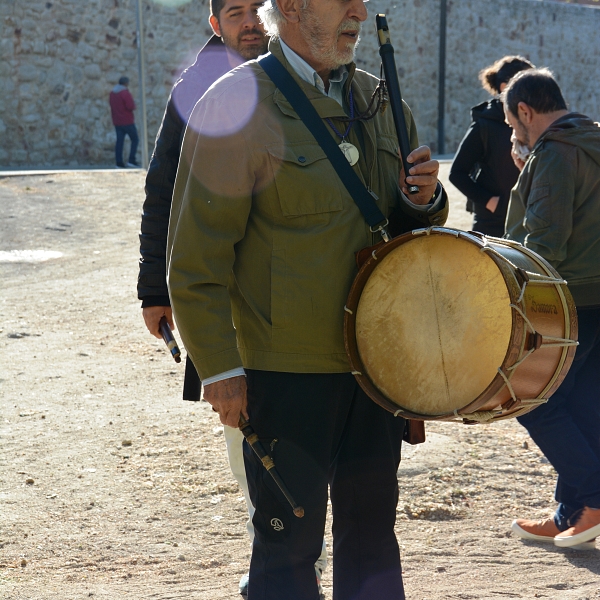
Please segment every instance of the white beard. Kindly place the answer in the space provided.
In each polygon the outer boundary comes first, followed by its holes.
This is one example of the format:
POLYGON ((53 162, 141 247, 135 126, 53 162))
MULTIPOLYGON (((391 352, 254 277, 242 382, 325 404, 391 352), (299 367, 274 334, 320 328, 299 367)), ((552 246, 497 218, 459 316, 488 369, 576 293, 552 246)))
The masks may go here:
POLYGON ((356 47, 360 39, 359 37, 355 43, 349 41, 344 50, 339 50, 337 45, 341 31, 354 30, 360 32, 360 23, 353 20, 344 21, 339 27, 333 39, 328 35, 317 19, 309 8, 302 10, 302 17, 300 21, 300 30, 310 49, 312 55, 320 61, 325 67, 333 70, 341 66, 349 63, 353 61, 355 54, 356 47))

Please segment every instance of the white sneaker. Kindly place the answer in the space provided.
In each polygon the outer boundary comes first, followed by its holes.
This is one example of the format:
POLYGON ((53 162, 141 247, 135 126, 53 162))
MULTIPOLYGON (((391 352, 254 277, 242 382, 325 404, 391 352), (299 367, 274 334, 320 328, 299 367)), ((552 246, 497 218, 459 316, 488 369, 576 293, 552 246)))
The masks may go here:
MULTIPOLYGON (((537 521, 533 520, 518 519, 512 522, 511 528, 514 533, 522 539, 535 541, 543 543, 552 543, 556 544, 556 536, 560 533, 552 518, 537 521)), ((594 539, 588 541, 579 543, 571 547, 577 550, 592 550, 596 548, 596 544, 594 539)))
POLYGON ((569 520, 570 528, 562 532, 554 537, 554 544, 559 547, 573 547, 580 546, 586 543, 594 542, 596 537, 600 535, 600 509, 594 509, 586 507, 569 520))
POLYGON ((248 591, 249 573, 245 573, 241 578, 239 582, 239 592, 241 596, 245 599, 247 599, 248 595, 248 591))

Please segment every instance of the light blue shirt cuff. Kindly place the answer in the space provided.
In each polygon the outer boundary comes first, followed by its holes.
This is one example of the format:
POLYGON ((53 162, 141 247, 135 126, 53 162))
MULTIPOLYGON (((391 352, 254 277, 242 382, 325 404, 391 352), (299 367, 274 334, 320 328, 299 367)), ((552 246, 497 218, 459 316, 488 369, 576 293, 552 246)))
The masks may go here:
POLYGON ((213 376, 206 379, 202 381, 203 386, 205 387, 213 383, 227 379, 239 376, 245 376, 245 370, 241 367, 239 367, 213 376))
POLYGON ((433 199, 428 204, 422 205, 413 204, 406 195, 400 190, 400 195, 403 202, 408 205, 411 210, 426 214, 430 214, 435 213, 442 209, 443 205, 443 188, 439 182, 438 182, 433 199))

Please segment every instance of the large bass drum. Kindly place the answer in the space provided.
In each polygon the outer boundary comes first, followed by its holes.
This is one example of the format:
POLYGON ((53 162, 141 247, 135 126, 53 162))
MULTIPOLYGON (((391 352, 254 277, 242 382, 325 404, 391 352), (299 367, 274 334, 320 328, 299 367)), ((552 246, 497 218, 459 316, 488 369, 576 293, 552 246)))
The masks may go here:
POLYGON ((575 305, 565 282, 543 258, 517 243, 469 232, 434 227, 410 232, 378 247, 360 270, 352 286, 345 310, 345 344, 354 374, 367 394, 385 409, 407 418, 427 420, 455 420, 471 423, 487 422, 522 415, 548 399, 564 379, 573 360, 577 343, 577 319, 575 305))

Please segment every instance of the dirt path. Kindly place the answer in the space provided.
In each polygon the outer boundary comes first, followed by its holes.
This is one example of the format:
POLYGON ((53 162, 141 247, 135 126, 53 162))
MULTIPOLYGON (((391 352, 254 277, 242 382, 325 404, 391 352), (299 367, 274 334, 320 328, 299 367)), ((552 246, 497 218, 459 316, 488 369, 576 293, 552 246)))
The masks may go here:
MULTIPOLYGON (((142 175, 141 171, 106 173, 75 173, 0 179, 0 597, 8 599, 237 599, 237 581, 247 568, 250 550, 245 531, 245 508, 242 496, 227 468, 221 424, 205 403, 181 402, 182 366, 174 363, 161 343, 145 332, 135 291, 142 175), (16 263, 14 251, 48 250, 62 255, 40 263, 24 253, 16 263)), ((600 551, 559 550, 518 541, 509 532, 511 520, 518 516, 545 516, 552 508, 553 470, 516 421, 486 427, 468 427, 441 423, 428 425, 429 441, 421 447, 407 447, 399 474, 401 495, 396 526, 402 549, 406 586, 409 600, 543 598, 558 600, 600 600, 600 551)), ((468 227, 462 199, 455 197, 452 225, 468 227)), ((331 599, 331 568, 323 581, 331 599)))

